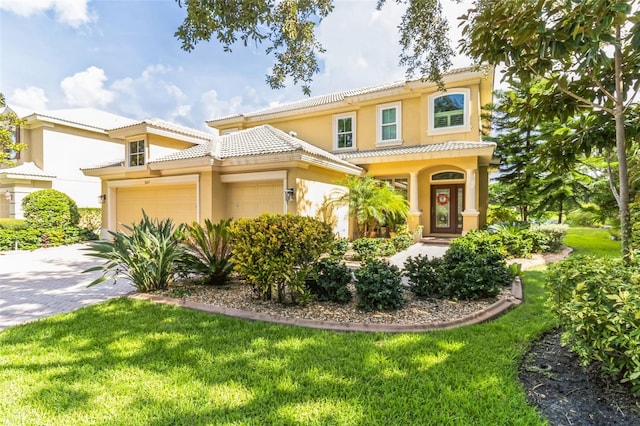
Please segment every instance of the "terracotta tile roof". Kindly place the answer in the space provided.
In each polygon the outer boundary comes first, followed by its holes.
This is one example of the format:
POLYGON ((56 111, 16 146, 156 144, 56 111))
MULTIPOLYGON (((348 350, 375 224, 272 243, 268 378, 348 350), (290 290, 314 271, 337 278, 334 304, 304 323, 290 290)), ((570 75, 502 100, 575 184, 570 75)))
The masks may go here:
POLYGON ((495 149, 496 143, 482 142, 451 141, 445 143, 407 146, 360 151, 356 151, 338 154, 337 155, 344 160, 357 159, 372 157, 397 155, 421 153, 425 153, 451 151, 459 151, 471 149, 488 148, 495 149))
POLYGON ((271 126, 265 125, 216 137, 207 143, 202 145, 189 148, 152 161, 150 162, 158 162, 196 158, 207 157, 223 160, 228 158, 265 155, 282 153, 303 152, 335 162, 353 167, 351 163, 346 162, 338 156, 317 147, 271 126))

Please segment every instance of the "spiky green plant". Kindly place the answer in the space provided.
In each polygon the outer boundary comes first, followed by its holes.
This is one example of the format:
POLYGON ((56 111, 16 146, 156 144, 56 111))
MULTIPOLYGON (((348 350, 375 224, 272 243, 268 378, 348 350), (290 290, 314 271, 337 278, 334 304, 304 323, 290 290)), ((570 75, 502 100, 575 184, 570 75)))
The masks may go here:
POLYGON ((105 264, 88 269, 83 272, 102 271, 102 276, 91 282, 89 287, 113 278, 115 284, 119 276, 123 276, 129 279, 139 292, 145 292, 167 288, 174 278, 177 260, 183 255, 184 249, 180 243, 183 231, 182 224, 174 228, 173 221, 169 218, 162 220, 150 219, 143 210, 143 217, 140 222, 131 226, 123 225, 127 232, 109 232, 114 239, 110 241, 101 241, 93 243, 88 249, 88 255, 106 260, 105 264))
POLYGON ((185 227, 185 252, 183 257, 180 261, 180 269, 201 276, 203 284, 222 285, 226 283, 233 269, 233 265, 231 261, 231 235, 230 231, 231 219, 222 219, 218 224, 213 224, 209 219, 205 219, 203 226, 196 221, 185 227))

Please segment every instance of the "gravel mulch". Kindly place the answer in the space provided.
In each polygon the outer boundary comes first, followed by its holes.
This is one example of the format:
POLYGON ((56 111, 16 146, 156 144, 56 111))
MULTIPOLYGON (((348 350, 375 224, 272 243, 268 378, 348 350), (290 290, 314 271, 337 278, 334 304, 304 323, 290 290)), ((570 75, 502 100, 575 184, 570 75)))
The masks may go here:
MULTIPOLYGON (((241 281, 234 281, 224 286, 203 286, 185 281, 173 286, 170 290, 154 293, 158 295, 242 310, 263 313, 285 318, 295 318, 344 323, 411 325, 423 325, 455 321, 487 308, 501 299, 511 299, 511 287, 504 288, 496 297, 472 301, 432 300, 423 300, 416 298, 409 290, 404 293, 407 302, 403 308, 392 311, 378 311, 368 312, 358 309, 355 290, 351 285, 351 290, 354 297, 348 305, 329 302, 314 302, 306 306, 290 304, 280 304, 273 301, 264 301, 254 292, 252 287, 241 281)), ((523 264, 523 269, 553 261, 566 257, 570 251, 565 250, 559 253, 543 255, 536 255, 528 259, 515 259, 511 261, 523 264)))
POLYGON ((224 286, 204 286, 187 283, 183 283, 163 292, 155 293, 159 295, 242 310, 263 313, 285 318, 296 318, 323 321, 371 324, 431 324, 459 319, 488 307, 500 299, 510 297, 510 288, 504 288, 497 297, 473 301, 427 300, 418 299, 408 290, 404 295, 407 302, 403 308, 392 311, 376 311, 368 312, 358 309, 355 294, 355 289, 351 286, 353 297, 351 303, 343 304, 328 302, 314 302, 306 306, 279 303, 261 300, 250 286, 238 280, 224 286))

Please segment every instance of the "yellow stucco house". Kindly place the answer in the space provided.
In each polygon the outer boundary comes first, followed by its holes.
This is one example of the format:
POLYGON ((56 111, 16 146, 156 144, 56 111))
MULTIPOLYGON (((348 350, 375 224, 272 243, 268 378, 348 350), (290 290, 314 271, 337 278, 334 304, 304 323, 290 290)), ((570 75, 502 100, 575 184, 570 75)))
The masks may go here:
MULTIPOLYGON (((464 68, 447 73, 444 79, 446 91, 439 91, 436 83, 425 81, 404 81, 319 96, 255 112, 213 119, 206 123, 219 131, 219 137, 162 122, 150 120, 107 131, 110 139, 122 142, 124 161, 83 169, 85 175, 101 177, 104 198, 103 230, 115 230, 140 218, 142 208, 152 217, 173 217, 175 222, 184 222, 258 216, 262 212, 325 215, 324 202, 341 191, 335 182, 346 175, 370 175, 387 181, 406 194, 410 207, 410 229, 420 226, 424 235, 455 235, 485 225, 488 200, 488 170, 493 160, 495 144, 482 141, 481 105, 491 102, 493 83, 493 68, 464 68), (161 148, 167 155, 153 156, 161 148)), ((343 236, 352 235, 347 211, 343 208, 331 212, 336 233, 343 236)))

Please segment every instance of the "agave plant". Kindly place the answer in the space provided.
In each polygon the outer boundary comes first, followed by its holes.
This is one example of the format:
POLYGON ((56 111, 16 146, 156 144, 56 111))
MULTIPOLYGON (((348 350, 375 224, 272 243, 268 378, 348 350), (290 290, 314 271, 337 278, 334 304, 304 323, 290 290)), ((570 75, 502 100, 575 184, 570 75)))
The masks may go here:
POLYGON ((175 228, 171 219, 158 220, 149 218, 143 210, 143 217, 139 223, 130 226, 122 225, 127 232, 109 232, 114 239, 110 241, 101 241, 91 244, 88 255, 106 260, 105 264, 88 269, 83 272, 102 271, 102 276, 91 282, 89 287, 110 279, 116 283, 119 276, 123 276, 129 279, 139 292, 145 292, 167 288, 174 278, 176 271, 176 264, 183 254, 184 248, 180 243, 183 230, 182 224, 175 228))
POLYGON ((209 219, 205 219, 203 226, 196 222, 186 226, 184 243, 185 251, 180 263, 180 270, 192 273, 202 276, 204 284, 217 285, 222 285, 226 283, 233 269, 233 265, 231 261, 231 238, 230 229, 231 219, 224 219, 214 225, 209 219))

